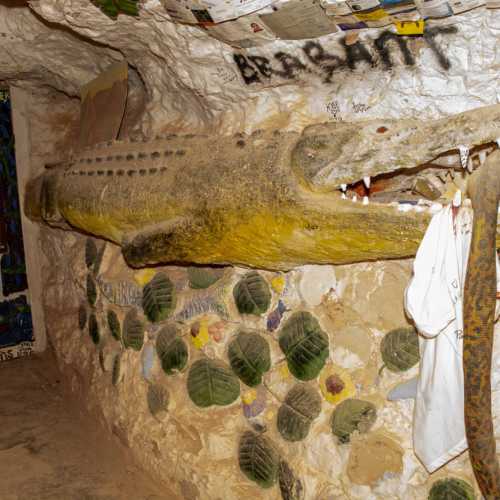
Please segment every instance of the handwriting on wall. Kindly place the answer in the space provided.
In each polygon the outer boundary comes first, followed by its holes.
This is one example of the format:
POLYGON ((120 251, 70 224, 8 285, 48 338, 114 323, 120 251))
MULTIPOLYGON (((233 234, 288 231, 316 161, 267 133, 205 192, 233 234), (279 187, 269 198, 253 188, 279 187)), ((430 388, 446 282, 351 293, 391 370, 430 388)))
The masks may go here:
POLYGON ((455 25, 438 27, 427 28, 422 36, 402 36, 386 30, 375 39, 367 42, 358 41, 352 44, 347 44, 345 38, 340 40, 340 53, 328 52, 318 41, 308 41, 302 47, 302 58, 282 51, 273 54, 273 61, 266 57, 258 55, 245 55, 237 53, 233 55, 234 60, 246 85, 262 82, 274 77, 290 80, 296 79, 303 73, 319 76, 324 83, 331 83, 335 72, 343 70, 353 71, 359 66, 363 65, 374 68, 379 67, 385 70, 390 70, 394 64, 394 58, 393 54, 395 50, 400 52, 404 65, 412 67, 415 63, 415 57, 408 45, 408 39, 421 38, 431 50, 442 68, 447 70, 452 66, 438 42, 437 36, 454 34, 458 31, 455 25))
MULTIPOLYGON (((326 102, 326 111, 332 121, 340 122, 345 120, 342 115, 341 105, 339 101, 335 99, 326 102)), ((345 111, 350 112, 357 114, 361 114, 365 113, 370 110, 370 105, 360 103, 352 102, 350 105, 350 110, 343 109, 345 111)))

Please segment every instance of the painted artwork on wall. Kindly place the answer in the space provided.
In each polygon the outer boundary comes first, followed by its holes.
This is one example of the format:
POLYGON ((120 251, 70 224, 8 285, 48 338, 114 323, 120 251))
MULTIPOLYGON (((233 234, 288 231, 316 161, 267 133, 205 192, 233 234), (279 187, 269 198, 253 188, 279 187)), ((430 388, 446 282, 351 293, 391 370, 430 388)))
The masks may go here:
POLYGON ((2 91, 0 95, 0 255, 0 285, 0 360, 16 357, 30 353, 33 340, 33 331, 29 301, 22 232, 20 207, 17 182, 15 158, 14 139, 11 117, 11 106, 8 92, 2 91))
POLYGON ((0 218, 2 222, 2 242, 3 254, 0 261, 0 266, 2 285, 2 295, 6 297, 10 295, 27 289, 27 283, 25 270, 20 208, 18 193, 15 161, 14 138, 12 130, 10 100, 5 97, 0 101, 0 218))
POLYGON ((0 360, 16 357, 31 353, 31 345, 33 341, 33 331, 30 307, 28 303, 25 295, 20 295, 14 299, 0 302, 0 360))

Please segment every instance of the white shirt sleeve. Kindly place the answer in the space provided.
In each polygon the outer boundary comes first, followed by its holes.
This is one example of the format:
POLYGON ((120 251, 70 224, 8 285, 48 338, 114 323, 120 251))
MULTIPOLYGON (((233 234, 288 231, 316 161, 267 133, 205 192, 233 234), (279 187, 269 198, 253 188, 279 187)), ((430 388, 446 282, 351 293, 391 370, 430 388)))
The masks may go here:
POLYGON ((434 215, 417 252, 413 267, 413 276, 405 292, 405 308, 407 313, 413 320, 419 332, 426 337, 433 337, 439 334, 455 317, 454 305, 449 294, 446 269, 446 261, 447 239, 449 235, 451 218, 449 213, 451 209, 447 207, 434 215))

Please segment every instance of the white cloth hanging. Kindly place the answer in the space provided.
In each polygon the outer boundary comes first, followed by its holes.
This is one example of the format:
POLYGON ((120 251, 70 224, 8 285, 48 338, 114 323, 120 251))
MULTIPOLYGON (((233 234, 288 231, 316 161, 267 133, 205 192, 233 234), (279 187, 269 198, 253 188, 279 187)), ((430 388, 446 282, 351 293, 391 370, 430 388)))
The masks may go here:
MULTIPOLYGON (((449 205, 434 215, 418 250, 413 267, 413 276, 405 292, 405 310, 414 321, 419 333, 420 367, 415 404, 413 431, 414 451, 428 471, 432 472, 462 452, 467 449, 464 420, 464 383, 462 363, 463 335, 463 293, 472 229, 472 209, 460 208, 454 219, 452 209, 449 205)), ((498 256, 496 261, 498 289, 500 274, 498 256)))

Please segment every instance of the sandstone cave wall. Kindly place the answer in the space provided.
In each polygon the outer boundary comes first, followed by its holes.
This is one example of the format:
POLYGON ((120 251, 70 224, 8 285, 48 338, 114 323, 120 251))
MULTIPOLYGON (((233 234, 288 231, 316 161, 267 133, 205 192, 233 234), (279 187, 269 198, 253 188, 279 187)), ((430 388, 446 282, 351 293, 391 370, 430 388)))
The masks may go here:
MULTIPOLYGON (((189 275, 188 269, 173 266, 134 271, 126 266, 117 247, 73 233, 46 231, 44 238, 46 292, 44 300, 49 332, 65 379, 86 410, 107 427, 129 449, 144 468, 176 488, 180 498, 207 499, 281 498, 278 484, 263 490, 242 473, 238 464, 238 444, 243 433, 250 430, 267 437, 300 483, 303 498, 312 499, 357 498, 424 499, 437 479, 455 477, 474 484, 467 454, 459 457, 429 477, 412 450, 412 420, 413 400, 387 401, 390 389, 418 374, 418 364, 399 372, 382 369, 381 342, 389 331, 408 326, 403 310, 403 293, 411 274, 411 260, 340 266, 306 266, 284 274, 258 271, 271 293, 269 305, 263 314, 240 314, 234 296, 234 289, 249 270, 225 267, 218 280, 207 288, 192 288, 208 284, 212 279, 201 272, 189 275), (299 382, 290 371, 278 339, 286 322, 298 311, 307 311, 316 319, 329 340, 327 360, 319 376, 305 383, 318 395, 321 409, 303 440, 292 442, 284 439, 277 426, 278 413, 290 389, 299 382), (188 395, 187 382, 193 363, 204 358, 221 360, 229 370, 228 347, 241 329, 258 334, 270 346, 271 364, 260 385, 252 388, 239 381, 239 395, 230 405, 199 408, 188 395), (350 398, 365 400, 376 408, 376 419, 366 432, 354 431, 344 444, 332 432, 332 415, 341 402, 350 398), (143 287, 161 272, 172 282, 175 304, 165 320, 150 322, 142 308, 143 287), (174 326, 189 355, 183 371, 167 375, 157 352, 161 330, 174 326), (125 331, 130 310, 144 326, 143 342, 125 331), (121 326, 121 340, 114 339, 108 312, 113 311, 121 326), (327 386, 330 375, 336 389, 327 386)), ((495 408, 500 408, 496 395, 495 408)))

